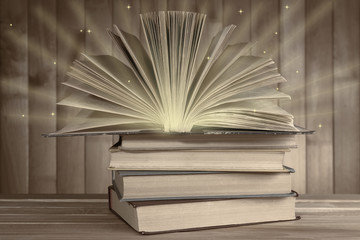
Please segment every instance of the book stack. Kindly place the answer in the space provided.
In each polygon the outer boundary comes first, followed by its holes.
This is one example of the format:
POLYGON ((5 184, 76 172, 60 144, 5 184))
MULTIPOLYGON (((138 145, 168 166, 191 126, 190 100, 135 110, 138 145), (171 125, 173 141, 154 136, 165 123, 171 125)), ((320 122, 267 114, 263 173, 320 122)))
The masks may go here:
POLYGON ((279 91, 276 85, 286 81, 279 73, 273 59, 249 55, 253 43, 229 44, 230 37, 236 26, 230 25, 217 33, 208 45, 202 42, 203 34, 206 14, 198 13, 169 11, 140 14, 145 47, 137 37, 115 27, 108 31, 122 57, 121 61, 115 57, 106 55, 94 56, 83 54, 83 58, 75 60, 67 74, 69 78, 63 84, 73 89, 72 93, 57 104, 80 109, 77 116, 61 129, 46 136, 67 136, 101 134, 118 134, 122 136, 120 142, 112 148, 110 168, 113 172, 113 186, 109 188, 110 208, 136 230, 145 233, 182 230, 295 219, 294 207, 296 194, 291 191, 290 174, 293 170, 283 166, 284 155, 295 145, 294 135, 302 131, 293 124, 293 116, 278 106, 278 100, 289 100, 290 96, 279 91))
POLYGON ((121 140, 110 149, 111 154, 110 169, 113 173, 113 184, 109 189, 109 208, 137 231, 145 234, 172 231, 180 231, 207 228, 290 220, 296 219, 295 212, 295 199, 297 195, 291 188, 291 174, 294 170, 283 165, 284 156, 292 148, 296 147, 294 134, 279 134, 279 132, 234 131, 218 134, 173 134, 169 135, 159 134, 137 134, 121 136, 121 140))

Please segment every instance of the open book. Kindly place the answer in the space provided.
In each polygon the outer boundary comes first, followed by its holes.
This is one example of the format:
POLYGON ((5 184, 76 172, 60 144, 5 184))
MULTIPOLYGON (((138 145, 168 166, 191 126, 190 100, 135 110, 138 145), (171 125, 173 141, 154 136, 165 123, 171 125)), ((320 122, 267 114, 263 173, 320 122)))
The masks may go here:
POLYGON ((209 46, 203 46, 201 41, 206 15, 198 13, 170 11, 171 12, 145 13, 140 16, 147 46, 143 46, 138 38, 114 26, 114 31, 108 30, 109 35, 126 58, 126 63, 114 57, 106 55, 96 56, 83 55, 83 60, 75 60, 68 74, 69 78, 64 84, 79 91, 62 100, 58 104, 82 109, 70 124, 59 130, 57 134, 84 132, 98 132, 144 130, 170 132, 191 132, 197 129, 242 129, 284 131, 299 131, 293 124, 293 116, 279 107, 274 100, 291 98, 287 95, 276 90, 276 84, 286 81, 278 72, 273 60, 249 55, 252 43, 228 45, 229 38, 235 27, 234 25, 227 26, 214 36, 209 46), (208 47, 205 56, 200 56, 198 50, 203 47, 208 47))

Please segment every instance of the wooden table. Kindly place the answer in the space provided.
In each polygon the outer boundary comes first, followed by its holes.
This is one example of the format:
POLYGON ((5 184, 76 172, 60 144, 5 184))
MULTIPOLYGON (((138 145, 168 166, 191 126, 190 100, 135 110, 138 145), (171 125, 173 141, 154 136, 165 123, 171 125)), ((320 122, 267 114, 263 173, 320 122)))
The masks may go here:
POLYGON ((297 221, 215 229, 191 232, 183 232, 166 234, 143 236, 133 230, 126 224, 108 210, 106 195, 14 195, 10 196, 0 195, 0 239, 119 239, 165 239, 169 240, 176 239, 195 239, 199 240, 222 239, 348 239, 360 239, 360 195, 300 196, 297 201, 297 214, 303 218, 297 221))

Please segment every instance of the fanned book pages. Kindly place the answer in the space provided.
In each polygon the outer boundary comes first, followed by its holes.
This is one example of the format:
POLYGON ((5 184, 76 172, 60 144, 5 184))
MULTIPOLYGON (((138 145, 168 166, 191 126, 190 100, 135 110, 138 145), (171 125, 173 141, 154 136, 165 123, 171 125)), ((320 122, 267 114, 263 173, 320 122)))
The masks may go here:
POLYGON ((278 72, 273 60, 262 57, 250 56, 251 43, 228 44, 234 25, 227 26, 214 36, 209 46, 205 46, 201 43, 206 15, 200 13, 171 11, 146 13, 140 15, 142 27, 147 45, 143 46, 138 38, 114 26, 113 31, 107 30, 119 50, 126 56, 125 63, 109 55, 93 56, 83 54, 83 59, 75 60, 68 74, 69 78, 64 84, 79 91, 62 100, 58 104, 82 109, 78 115, 66 126, 55 134, 86 132, 136 131, 140 130, 170 132, 191 132, 197 129, 243 129, 293 132, 298 130, 293 124, 293 116, 278 106, 275 100, 290 99, 288 95, 276 90, 276 84, 286 81, 278 72), (199 51, 199 47, 207 47, 207 51, 199 51), (199 52, 207 52, 203 57, 199 52))

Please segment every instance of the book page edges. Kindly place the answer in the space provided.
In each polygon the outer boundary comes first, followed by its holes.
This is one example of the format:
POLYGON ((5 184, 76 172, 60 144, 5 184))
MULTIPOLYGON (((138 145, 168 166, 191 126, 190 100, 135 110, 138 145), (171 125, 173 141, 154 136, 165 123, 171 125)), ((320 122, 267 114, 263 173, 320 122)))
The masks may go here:
POLYGON ((257 130, 245 130, 241 129, 237 130, 233 129, 195 129, 194 131, 186 133, 172 132, 166 133, 160 130, 161 129, 155 130, 146 129, 138 130, 121 130, 99 131, 90 131, 92 130, 82 132, 64 133, 55 132, 42 134, 43 137, 55 137, 76 136, 80 136, 103 135, 123 135, 146 134, 152 134, 175 135, 190 135, 194 134, 215 135, 217 134, 222 135, 234 134, 232 135, 241 134, 264 134, 275 135, 279 134, 288 135, 299 135, 312 134, 316 132, 314 130, 310 130, 297 126, 295 126, 298 131, 279 131, 257 130))

